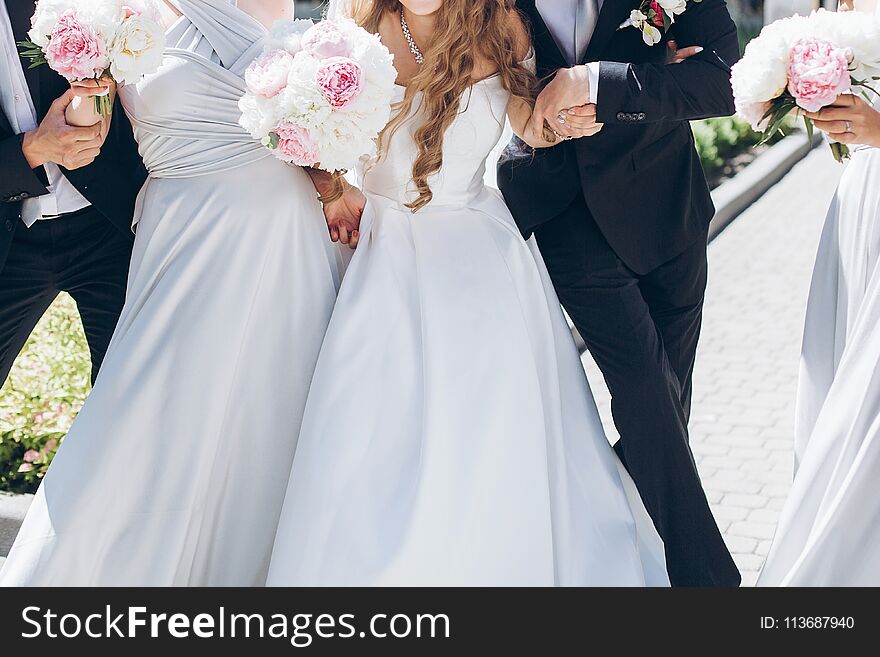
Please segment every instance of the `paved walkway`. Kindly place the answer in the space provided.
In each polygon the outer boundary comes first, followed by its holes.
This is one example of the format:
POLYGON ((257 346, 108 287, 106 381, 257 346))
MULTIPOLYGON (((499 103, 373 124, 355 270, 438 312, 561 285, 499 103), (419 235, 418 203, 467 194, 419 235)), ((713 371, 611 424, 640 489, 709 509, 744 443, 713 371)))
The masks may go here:
MULTIPOLYGON (((702 338, 696 367, 691 439, 703 481, 717 519, 747 585, 753 584, 767 551, 791 481, 794 406, 802 324, 814 257, 824 216, 843 167, 834 162, 825 146, 821 145, 711 243, 709 250, 710 274, 702 338)), ((595 366, 587 355, 584 359, 609 434, 617 435, 611 423, 608 393, 595 366)))
MULTIPOLYGON (((717 518, 748 586, 753 583, 768 548, 792 477, 792 439, 795 390, 803 316, 813 260, 825 211, 842 170, 823 146, 816 150, 725 231, 710 246, 710 277, 703 334, 695 376, 692 441, 704 483, 717 518)), ((7 551, 24 506, 0 497, 0 565, 7 551)), ((608 432, 613 435, 607 390, 589 356, 584 359, 608 432)))

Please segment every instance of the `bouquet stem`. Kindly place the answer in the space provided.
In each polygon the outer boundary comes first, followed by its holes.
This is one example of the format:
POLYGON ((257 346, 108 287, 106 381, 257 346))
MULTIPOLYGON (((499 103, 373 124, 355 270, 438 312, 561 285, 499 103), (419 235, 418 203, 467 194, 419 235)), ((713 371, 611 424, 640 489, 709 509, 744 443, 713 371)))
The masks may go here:
POLYGON ((831 142, 830 147, 835 160, 840 163, 850 158, 850 150, 847 145, 837 142, 831 142))
POLYGON ((103 118, 101 119, 106 119, 111 113, 113 104, 109 94, 109 93, 103 95, 94 97, 95 112, 103 118))

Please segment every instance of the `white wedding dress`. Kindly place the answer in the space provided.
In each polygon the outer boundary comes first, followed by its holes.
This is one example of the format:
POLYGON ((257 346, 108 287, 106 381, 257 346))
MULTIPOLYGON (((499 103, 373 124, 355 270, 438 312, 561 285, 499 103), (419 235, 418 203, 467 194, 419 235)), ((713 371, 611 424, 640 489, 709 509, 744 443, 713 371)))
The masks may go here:
POLYGON ((828 213, 819 248, 808 304, 800 369, 795 444, 797 470, 793 487, 786 502, 768 558, 757 584, 764 586, 880 586, 880 365, 880 149, 856 146, 828 213))
POLYGON ((498 191, 483 185, 487 157, 502 135, 509 95, 497 77, 476 83, 461 102, 461 112, 445 135, 443 170, 431 179, 434 201, 415 215, 407 207, 418 119, 416 114, 393 135, 384 157, 361 173, 368 200, 360 243, 346 275, 315 373, 270 567, 269 585, 491 585, 668 585, 663 546, 634 488, 606 439, 575 345, 534 240, 524 241, 498 191))
POLYGON ((174 0, 184 15, 168 32, 168 47, 162 68, 138 85, 120 90, 151 176, 140 197, 138 224, 126 304, 95 387, 43 481, 0 576, 2 585, 263 585, 311 378, 341 278, 342 256, 329 240, 321 209, 306 172, 278 161, 239 127, 237 101, 244 91, 243 70, 261 50, 265 28, 227 0, 174 0))

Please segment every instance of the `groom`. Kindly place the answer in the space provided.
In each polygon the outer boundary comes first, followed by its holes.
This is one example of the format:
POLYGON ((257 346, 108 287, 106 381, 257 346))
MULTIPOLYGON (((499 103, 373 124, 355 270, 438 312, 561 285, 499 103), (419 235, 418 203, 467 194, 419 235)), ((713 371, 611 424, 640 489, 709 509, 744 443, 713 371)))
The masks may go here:
POLYGON ((559 297, 602 371, 611 392, 614 420, 622 439, 615 447, 631 474, 664 542, 671 583, 678 586, 737 586, 741 579, 713 518, 687 441, 694 360, 700 329, 707 270, 706 254, 708 226, 715 211, 687 121, 734 113, 729 68, 740 58, 736 29, 723 0, 689 1, 656 45, 648 45, 637 27, 623 25, 641 0, 517 0, 518 9, 530 19, 540 79, 550 79, 536 104, 537 127, 545 121, 561 136, 574 139, 525 157, 505 159, 499 166, 499 185, 524 235, 534 233, 559 297), (680 47, 703 46, 702 52, 680 64, 665 65, 669 41, 674 39, 680 47), (582 119, 566 114, 566 108, 595 105, 594 130, 574 130, 582 119))
POLYGON ((73 127, 66 124, 65 109, 74 99, 68 83, 45 65, 30 69, 18 53, 17 42, 25 41, 35 7, 35 0, 0 0, 0 386, 5 381, 14 361, 40 317, 62 290, 73 296, 81 316, 91 356, 93 382, 122 309, 133 240, 131 224, 136 195, 146 177, 129 124, 120 108, 115 112, 105 137, 98 127, 73 127))

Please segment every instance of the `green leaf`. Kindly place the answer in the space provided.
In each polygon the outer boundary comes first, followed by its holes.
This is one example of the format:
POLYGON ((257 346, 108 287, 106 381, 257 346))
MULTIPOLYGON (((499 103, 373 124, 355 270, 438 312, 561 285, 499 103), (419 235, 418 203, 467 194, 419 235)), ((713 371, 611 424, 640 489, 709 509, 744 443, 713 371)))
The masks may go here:
POLYGON ((274 132, 269 132, 269 148, 273 150, 277 148, 280 140, 278 134, 274 132))
POLYGON ((667 15, 665 11, 662 14, 663 20, 664 32, 668 32, 672 24, 672 22, 671 18, 667 15))

